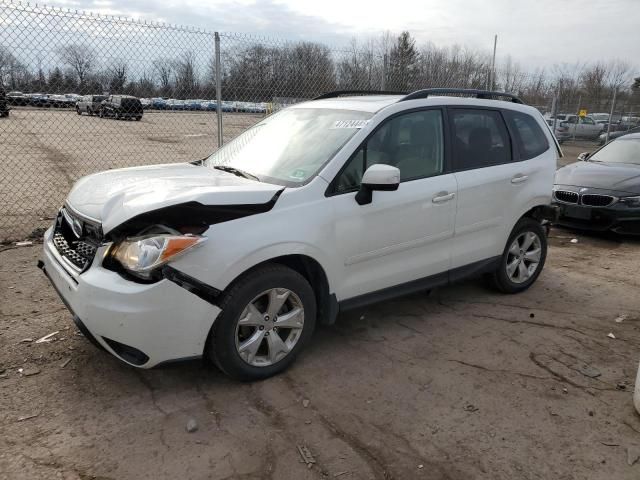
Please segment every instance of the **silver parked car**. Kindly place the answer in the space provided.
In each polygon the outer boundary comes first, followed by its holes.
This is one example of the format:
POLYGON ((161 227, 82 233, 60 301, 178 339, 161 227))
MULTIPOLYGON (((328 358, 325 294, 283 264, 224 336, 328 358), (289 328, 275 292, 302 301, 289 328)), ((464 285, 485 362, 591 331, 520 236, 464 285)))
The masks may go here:
POLYGON ((89 115, 99 114, 98 113, 100 109, 101 102, 107 98, 107 96, 101 95, 86 95, 79 98, 76 103, 76 111, 79 116, 83 113, 87 113, 89 115))

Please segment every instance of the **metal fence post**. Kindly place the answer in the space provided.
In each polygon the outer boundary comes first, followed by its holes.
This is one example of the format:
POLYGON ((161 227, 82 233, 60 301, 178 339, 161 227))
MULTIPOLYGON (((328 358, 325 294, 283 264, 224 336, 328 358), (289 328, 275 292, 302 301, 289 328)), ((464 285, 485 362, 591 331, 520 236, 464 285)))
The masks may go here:
POLYGON ((558 98, 557 94, 554 94, 552 102, 551 112, 553 119, 553 125, 552 130, 554 135, 556 134, 557 118, 557 110, 558 98))
POLYGON ((582 95, 579 95, 578 105, 576 115, 576 123, 574 124, 573 131, 573 135, 572 140, 575 141, 576 135, 576 131, 580 121, 580 117, 579 115, 581 107, 581 103, 582 95))
POLYGON ((387 70, 388 68, 388 56, 385 52, 383 55, 382 75, 381 84, 381 91, 385 91, 386 89, 387 70))
POLYGON ((217 119, 218 149, 223 145, 223 120, 221 86, 221 72, 220 49, 220 37, 218 32, 215 32, 215 67, 216 95, 217 107, 216 105, 217 119))
POLYGON ((607 124, 607 130, 606 135, 605 144, 609 142, 609 137, 610 133, 611 123, 613 119, 614 111, 616 102, 617 92, 617 88, 615 88, 614 91, 612 103, 609 120, 607 124))

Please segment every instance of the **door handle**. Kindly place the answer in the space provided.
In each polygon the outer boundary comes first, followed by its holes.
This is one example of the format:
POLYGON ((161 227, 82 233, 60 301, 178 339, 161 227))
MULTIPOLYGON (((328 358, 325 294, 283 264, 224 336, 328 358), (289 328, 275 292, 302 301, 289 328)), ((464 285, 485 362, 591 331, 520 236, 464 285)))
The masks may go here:
POLYGON ((455 193, 449 193, 445 191, 441 192, 440 191, 437 195, 432 198, 432 202, 436 204, 439 204, 447 202, 455 198, 455 193))
POLYGON ((511 179, 511 183, 513 184, 517 184, 525 182, 529 177, 527 176, 529 175, 517 174, 511 179))

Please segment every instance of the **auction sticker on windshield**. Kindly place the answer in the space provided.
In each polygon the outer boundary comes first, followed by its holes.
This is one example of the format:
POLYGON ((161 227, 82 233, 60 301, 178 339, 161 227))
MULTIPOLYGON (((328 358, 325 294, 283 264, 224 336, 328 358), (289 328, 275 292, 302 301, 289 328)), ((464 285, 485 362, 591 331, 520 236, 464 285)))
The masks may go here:
POLYGON ((339 120, 335 122, 331 129, 358 129, 363 128, 367 124, 369 120, 358 119, 356 120, 339 120))

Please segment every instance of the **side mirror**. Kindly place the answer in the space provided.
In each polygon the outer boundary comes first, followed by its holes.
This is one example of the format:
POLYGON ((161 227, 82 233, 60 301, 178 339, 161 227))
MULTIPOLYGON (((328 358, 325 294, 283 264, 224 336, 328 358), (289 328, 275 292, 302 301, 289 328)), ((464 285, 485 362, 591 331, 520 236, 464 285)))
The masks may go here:
POLYGON ((590 155, 590 152, 582 152, 584 153, 580 153, 577 158, 580 161, 586 161, 590 155))
POLYGON ((374 190, 381 191, 394 191, 398 189, 400 181, 400 170, 393 166, 382 164, 376 164, 368 168, 363 175, 360 188, 355 197, 356 200, 359 205, 364 205, 372 202, 372 193, 374 190))

